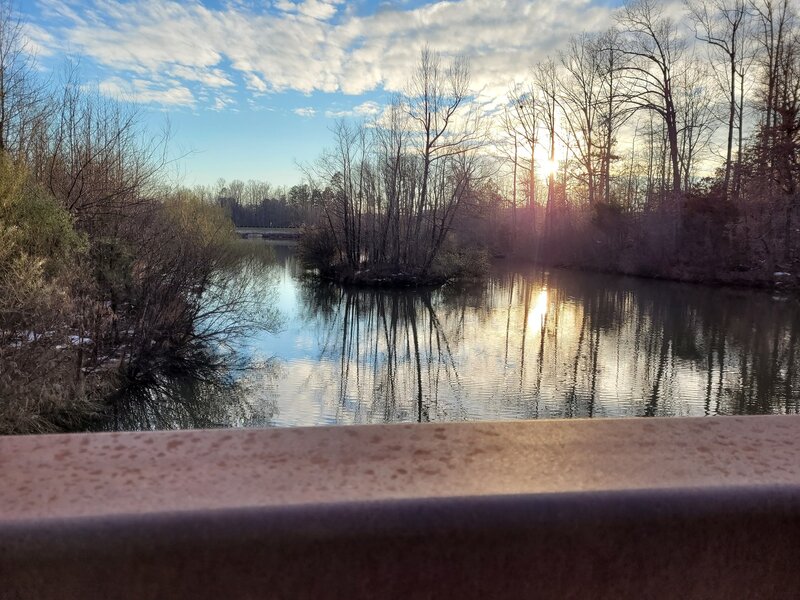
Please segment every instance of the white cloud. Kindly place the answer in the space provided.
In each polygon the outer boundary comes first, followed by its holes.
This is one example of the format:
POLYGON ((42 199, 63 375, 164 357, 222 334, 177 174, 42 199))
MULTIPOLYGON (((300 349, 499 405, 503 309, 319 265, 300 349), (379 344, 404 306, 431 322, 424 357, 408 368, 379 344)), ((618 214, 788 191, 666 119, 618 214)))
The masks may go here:
POLYGON ((227 108, 236 104, 236 101, 232 98, 228 96, 224 95, 220 95, 215 97, 213 105, 211 106, 212 110, 221 111, 227 108))
POLYGON ((40 0, 62 26, 48 31, 63 48, 71 48, 114 70, 157 82, 165 73, 183 82, 227 89, 234 80, 229 71, 238 71, 250 92, 285 91, 360 94, 380 87, 392 92, 403 88, 425 43, 446 57, 464 53, 471 61, 474 87, 488 94, 502 93, 509 82, 525 76, 530 66, 567 41, 569 35, 580 30, 602 30, 612 23, 612 9, 583 0, 445 0, 415 8, 387 8, 370 15, 357 15, 341 0, 276 0, 273 10, 250 8, 246 2, 228 2, 220 8, 209 8, 200 3, 171 0, 40 0))
POLYGON ((348 110, 339 110, 331 109, 325 111, 325 116, 329 118, 358 117, 374 117, 381 112, 382 108, 379 104, 373 101, 366 101, 348 110))
POLYGON ((286 12, 299 14, 313 19, 324 20, 329 19, 335 15, 337 11, 337 5, 343 4, 343 0, 305 0, 301 2, 293 2, 290 0, 278 0, 274 5, 279 9, 286 12))
POLYGON ((29 23, 24 23, 22 27, 23 43, 24 50, 30 54, 41 57, 54 54, 53 47, 57 45, 55 38, 51 33, 39 26, 29 23))
POLYGON ((301 117, 308 118, 315 116, 316 110, 312 107, 299 107, 301 108, 296 108, 292 110, 293 113, 301 117))
POLYGON ((381 109, 380 105, 375 102, 371 101, 366 101, 356 106, 354 109, 355 114, 362 116, 373 116, 378 114, 381 109))
POLYGON ((136 78, 128 82, 119 77, 112 77, 99 83, 99 90, 104 94, 129 101, 141 103, 149 103, 173 106, 194 106, 195 100, 190 90, 182 85, 164 86, 158 87, 153 82, 136 78))
POLYGON ((188 81, 198 82, 213 88, 230 87, 235 85, 224 71, 218 68, 195 68, 182 65, 176 65, 170 68, 170 75, 188 81))
POLYGON ((259 77, 254 73, 249 72, 245 72, 244 75, 246 81, 248 89, 258 92, 266 92, 268 88, 267 84, 259 77))

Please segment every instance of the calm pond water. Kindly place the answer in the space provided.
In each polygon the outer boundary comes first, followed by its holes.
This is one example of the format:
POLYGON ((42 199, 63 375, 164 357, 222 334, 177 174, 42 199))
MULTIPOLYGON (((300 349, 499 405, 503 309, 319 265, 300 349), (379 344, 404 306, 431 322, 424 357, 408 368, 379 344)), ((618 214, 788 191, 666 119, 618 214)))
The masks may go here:
POLYGON ((273 294, 259 299, 265 310, 278 309, 278 333, 254 332, 238 349, 260 366, 237 376, 237 384, 224 395, 195 384, 182 382, 180 410, 143 410, 117 427, 280 426, 365 423, 597 417, 688 416, 797 412, 800 395, 800 304, 795 297, 744 289, 718 288, 571 271, 499 262, 483 284, 424 291, 376 291, 321 284, 304 276, 291 247, 276 246, 276 262, 264 275, 273 294))

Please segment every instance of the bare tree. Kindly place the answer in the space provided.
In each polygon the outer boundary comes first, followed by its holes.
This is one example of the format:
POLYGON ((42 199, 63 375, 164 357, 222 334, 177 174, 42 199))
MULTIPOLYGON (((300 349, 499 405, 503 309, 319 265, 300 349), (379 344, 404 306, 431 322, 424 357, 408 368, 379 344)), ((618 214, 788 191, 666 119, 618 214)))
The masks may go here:
POLYGON ((433 163, 461 156, 483 144, 486 132, 476 107, 468 102, 469 84, 469 67, 465 58, 459 57, 446 66, 442 65, 439 54, 426 47, 421 52, 418 64, 404 95, 404 103, 413 124, 421 159, 421 176, 415 232, 418 236, 425 213, 429 213, 431 242, 433 247, 439 246, 447 222, 451 219, 450 203, 442 205, 443 198, 441 194, 430 194, 433 163))
MULTIPOLYGON (((529 157, 526 163, 528 173, 527 200, 527 207, 532 213, 532 218, 535 218, 536 189, 535 182, 535 151, 538 141, 539 121, 539 105, 534 86, 530 84, 519 84, 509 91, 508 98, 511 108, 508 116, 513 120, 515 132, 522 146, 524 144, 525 152, 529 157)), ((533 233, 535 233, 535 221, 532 221, 533 233)))
POLYGON ((790 178, 793 147, 794 127, 793 123, 796 119, 796 106, 798 81, 797 66, 798 36, 797 17, 790 0, 754 0, 752 5, 756 12, 759 32, 760 58, 760 67, 762 75, 761 106, 762 117, 759 138, 759 166, 766 184, 770 186, 771 191, 791 192, 793 185, 790 178))
POLYGON ((501 149, 505 149, 510 144, 511 151, 506 151, 506 158, 511 161, 512 173, 512 195, 511 199, 513 235, 516 236, 518 196, 517 192, 518 178, 518 169, 520 166, 520 158, 519 154, 520 146, 520 137, 512 110, 508 106, 504 106, 501 119, 502 127, 507 139, 502 141, 499 145, 501 149), (501 143, 507 140, 507 144, 501 143))
POLYGON ((672 192, 678 197, 682 190, 680 167, 677 110, 675 100, 675 71, 680 68, 686 48, 686 41, 680 34, 678 24, 665 14, 663 6, 656 0, 634 0, 624 6, 618 18, 622 31, 626 34, 620 51, 633 59, 624 67, 631 89, 629 100, 635 107, 655 112, 662 118, 665 127, 671 166, 672 192))
POLYGON ((557 128, 559 116, 558 109, 558 90, 557 69, 554 61, 551 59, 537 65, 534 70, 534 81, 542 98, 542 109, 539 114, 548 134, 549 159, 550 163, 548 170, 548 191, 545 212, 545 235, 550 232, 555 204, 555 163, 557 128))
POLYGON ((574 142, 569 146, 575 158, 582 167, 583 182, 586 186, 590 206, 594 206, 598 196, 597 183, 598 173, 601 169, 598 138, 600 125, 598 110, 600 103, 600 68, 597 61, 598 57, 594 40, 589 36, 584 34, 570 39, 568 50, 559 55, 562 76, 557 79, 558 83, 556 101, 560 106, 567 128, 567 133, 574 142))
POLYGON ((721 84, 722 89, 728 97, 727 136, 723 188, 726 199, 731 191, 731 178, 734 171, 738 172, 741 156, 738 155, 735 167, 733 161, 734 131, 736 127, 736 116, 742 112, 743 89, 737 96, 737 82, 743 86, 747 63, 745 55, 749 39, 748 30, 750 14, 748 0, 691 0, 686 3, 695 28, 695 34, 698 39, 707 43, 712 50, 711 55, 713 66, 717 57, 721 57, 725 62, 721 84))
POLYGON ((714 118, 714 105, 715 99, 709 90, 708 79, 704 69, 698 61, 690 68, 684 69, 677 81, 679 94, 676 100, 678 108, 678 120, 680 139, 680 162, 682 181, 684 190, 690 190, 695 166, 699 156, 708 146, 715 131, 714 118))
POLYGON ((627 103, 628 87, 623 73, 627 63, 627 57, 620 49, 620 32, 616 29, 610 29, 595 40, 593 44, 600 82, 598 114, 601 137, 599 144, 600 160, 600 181, 605 203, 611 203, 611 167, 614 160, 618 133, 633 113, 627 103))
POLYGON ((34 165, 51 192, 75 217, 81 226, 92 227, 98 223, 97 216, 114 214, 121 217, 126 209, 147 203, 159 194, 165 168, 169 163, 166 156, 169 129, 154 133, 143 128, 139 111, 134 107, 105 97, 96 90, 89 90, 79 84, 77 68, 72 67, 67 70, 57 108, 50 120, 46 152, 41 158, 45 163, 34 165))
POLYGON ((485 128, 475 106, 468 103, 468 70, 465 62, 457 58, 449 67, 442 67, 438 55, 425 48, 407 93, 395 100, 378 120, 369 126, 354 126, 342 120, 334 129, 335 147, 326 153, 311 174, 318 187, 324 188, 323 203, 327 235, 344 262, 350 277, 385 276, 387 269, 397 276, 426 279, 450 232, 455 218, 480 176, 481 158, 478 153, 485 139, 485 128))
POLYGON ((17 17, 11 0, 0 0, 0 151, 22 152, 26 147, 31 130, 37 120, 46 109, 45 102, 46 97, 45 86, 34 75, 34 58, 25 38, 21 20, 17 17))
POLYGON ((536 191, 535 172, 535 153, 538 136, 538 109, 535 91, 532 86, 524 84, 516 84, 509 89, 506 103, 500 118, 503 137, 498 146, 506 162, 510 162, 512 171, 512 197, 511 202, 514 237, 517 231, 517 209, 520 204, 518 190, 519 184, 523 184, 526 212, 528 219, 526 223, 529 233, 535 235, 536 227, 535 195, 536 191))

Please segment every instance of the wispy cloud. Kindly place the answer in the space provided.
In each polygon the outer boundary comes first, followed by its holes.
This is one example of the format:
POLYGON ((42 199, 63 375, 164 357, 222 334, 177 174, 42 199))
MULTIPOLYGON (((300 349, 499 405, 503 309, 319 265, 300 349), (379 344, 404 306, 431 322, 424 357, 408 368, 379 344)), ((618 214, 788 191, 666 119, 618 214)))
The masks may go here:
POLYGON ((124 80, 119 77, 112 77, 101 82, 98 87, 102 93, 114 97, 138 103, 148 103, 172 106, 185 106, 190 107, 195 105, 195 99, 190 90, 178 83, 171 86, 159 85, 147 80, 135 79, 128 81, 124 80))
POLYGON ((244 76, 247 83, 247 88, 253 91, 258 92, 265 92, 269 89, 267 85, 259 76, 252 72, 245 72, 244 76))
POLYGON ((305 118, 309 118, 315 116, 316 110, 312 107, 299 107, 301 108, 296 108, 291 111, 297 115, 305 118))
POLYGON ((214 101, 212 105, 212 109, 217 111, 221 111, 235 105, 236 101, 232 98, 228 96, 224 95, 219 95, 214 98, 214 101))
POLYGON ((189 67, 182 65, 175 65, 170 68, 170 75, 188 81, 192 81, 201 83, 206 86, 213 88, 230 87, 236 85, 223 70, 216 68, 203 68, 189 67))
POLYGON ((325 116, 329 118, 358 117, 373 117, 379 114, 382 109, 380 105, 373 101, 366 101, 357 105, 351 109, 331 109, 326 111, 325 116))
POLYGON ((48 18, 33 37, 41 48, 73 49, 119 75, 151 81, 151 88, 161 89, 165 75, 179 81, 187 89, 198 85, 207 88, 233 88, 237 80, 240 87, 254 94, 292 90, 304 93, 322 92, 358 95, 377 88, 395 91, 403 87, 422 47, 426 44, 448 56, 463 54, 471 59, 474 85, 478 88, 499 90, 512 80, 525 76, 530 65, 564 43, 570 33, 580 30, 600 30, 611 24, 612 9, 586 0, 535 1, 525 0, 447 0, 409 9, 400 5, 359 16, 341 0, 276 0, 268 10, 239 0, 214 9, 198 1, 152 0, 39 0, 48 18))
POLYGON ((343 4, 343 0, 304 0, 300 2, 294 2, 290 0, 278 0, 274 5, 281 10, 290 13, 296 13, 313 19, 324 20, 329 19, 335 15, 337 11, 337 5, 343 4))
POLYGON ((57 45, 55 38, 52 34, 42 27, 29 23, 24 23, 22 30, 24 50, 30 54, 40 57, 54 55, 53 47, 57 45))
POLYGON ((375 102, 371 101, 367 101, 358 105, 354 109, 355 114, 361 116, 373 116, 378 114, 381 110, 380 105, 375 102))

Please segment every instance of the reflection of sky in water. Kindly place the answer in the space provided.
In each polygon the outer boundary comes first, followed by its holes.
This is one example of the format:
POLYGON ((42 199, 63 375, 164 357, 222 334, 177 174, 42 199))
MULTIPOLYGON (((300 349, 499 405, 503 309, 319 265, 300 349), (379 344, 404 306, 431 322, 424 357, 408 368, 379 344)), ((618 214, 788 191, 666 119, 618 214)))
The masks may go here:
POLYGON ((564 271, 543 272, 535 267, 499 265, 488 282, 464 290, 444 289, 426 293, 353 291, 301 281, 291 251, 281 248, 277 267, 278 294, 270 300, 284 318, 277 334, 258 334, 246 343, 253 357, 274 357, 276 369, 253 376, 248 389, 255 403, 267 398, 278 406, 271 423, 285 425, 430 420, 477 420, 529 418, 705 415, 795 411, 798 386, 797 334, 800 329, 800 312, 795 301, 777 300, 762 292, 702 287, 564 271))

